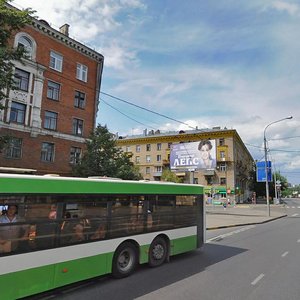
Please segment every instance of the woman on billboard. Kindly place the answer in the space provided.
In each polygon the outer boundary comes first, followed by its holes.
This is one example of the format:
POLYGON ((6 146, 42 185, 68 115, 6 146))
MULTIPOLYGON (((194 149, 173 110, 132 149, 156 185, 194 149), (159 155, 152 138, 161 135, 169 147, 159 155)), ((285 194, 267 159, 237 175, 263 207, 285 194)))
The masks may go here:
POLYGON ((200 163, 201 168, 209 169, 214 168, 216 163, 215 159, 213 159, 211 155, 211 151, 213 147, 211 141, 209 140, 203 140, 199 142, 198 149, 200 152, 200 154, 202 161, 201 165, 200 163))

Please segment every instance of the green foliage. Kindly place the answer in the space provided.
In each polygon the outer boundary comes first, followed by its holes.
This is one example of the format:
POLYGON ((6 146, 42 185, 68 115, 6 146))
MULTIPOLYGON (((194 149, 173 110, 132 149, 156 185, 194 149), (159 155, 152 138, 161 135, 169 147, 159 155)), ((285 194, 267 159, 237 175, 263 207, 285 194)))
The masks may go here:
POLYGON ((164 181, 171 182, 180 183, 184 182, 182 181, 184 180, 176 176, 176 174, 168 169, 164 169, 162 173, 161 180, 164 181))
POLYGON ((0 0, 0 64, 0 100, 7 98, 7 91, 10 89, 15 89, 14 85, 13 76, 13 69, 14 65, 12 61, 22 61, 26 54, 26 50, 22 47, 14 48, 9 45, 9 41, 14 33, 18 30, 22 28, 27 24, 31 24, 31 19, 34 12, 30 9, 20 10, 15 9, 6 4, 11 1, 0 0))
MULTIPOLYGON (((0 0, 0 101, 8 98, 8 94, 10 89, 16 89, 14 86, 13 74, 13 70, 14 66, 13 61, 22 61, 22 59, 26 54, 25 49, 21 48, 12 48, 9 44, 10 38, 11 40, 13 33, 31 22, 31 17, 34 12, 30 8, 22 11, 14 9, 8 5, 8 1, 0 0)), ((9 138, 6 136, 0 136, 0 153, 8 142, 9 138)), ((0 109, 5 109, 6 103, 4 105, 0 103, 0 109)))
POLYGON ((94 132, 90 136, 86 142, 87 150, 84 154, 79 164, 73 168, 73 175, 82 177, 95 176, 102 176, 113 177, 130 180, 138 180, 142 178, 137 167, 136 168, 130 160, 131 156, 123 152, 118 148, 113 134, 109 132, 106 126, 98 125, 94 132))

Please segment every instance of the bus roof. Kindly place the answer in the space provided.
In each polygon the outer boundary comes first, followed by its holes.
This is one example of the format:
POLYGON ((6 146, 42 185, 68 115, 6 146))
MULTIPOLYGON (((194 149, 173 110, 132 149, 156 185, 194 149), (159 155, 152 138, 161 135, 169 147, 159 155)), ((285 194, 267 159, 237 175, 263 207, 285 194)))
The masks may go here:
POLYGON ((84 178, 72 177, 54 177, 34 175, 4 174, 0 174, 0 194, 119 194, 199 194, 203 194, 203 186, 192 184, 181 184, 166 182, 156 182, 121 180, 111 179, 84 178))

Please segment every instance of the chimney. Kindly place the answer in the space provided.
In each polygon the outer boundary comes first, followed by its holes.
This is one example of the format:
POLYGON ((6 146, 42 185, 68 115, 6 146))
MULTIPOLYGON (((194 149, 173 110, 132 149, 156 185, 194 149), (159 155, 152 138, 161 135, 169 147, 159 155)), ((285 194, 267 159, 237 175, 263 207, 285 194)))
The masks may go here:
POLYGON ((61 33, 67 36, 69 36, 69 29, 70 25, 69 24, 65 24, 63 25, 59 28, 59 29, 61 33))

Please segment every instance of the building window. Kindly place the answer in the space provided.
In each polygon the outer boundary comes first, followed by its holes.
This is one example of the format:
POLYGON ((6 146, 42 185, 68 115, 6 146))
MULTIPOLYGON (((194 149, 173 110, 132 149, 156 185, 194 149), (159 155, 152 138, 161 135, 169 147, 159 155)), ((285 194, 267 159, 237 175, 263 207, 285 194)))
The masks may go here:
POLYGON ((87 82, 87 76, 88 70, 87 66, 77 63, 77 65, 76 78, 82 81, 87 82))
POLYGON ((140 162, 140 156, 136 156, 135 161, 138 165, 140 162))
POLYGON ((73 121, 73 126, 72 133, 76 135, 82 136, 83 134, 83 120, 78 119, 74 118, 73 121))
POLYGON ((146 147, 146 151, 151 151, 151 144, 147 144, 146 147))
POLYGON ((226 163, 221 163, 220 166, 220 170, 221 172, 225 172, 226 170, 226 163))
POLYGON ((45 111, 44 128, 52 130, 56 130, 57 128, 57 122, 58 114, 54 112, 49 111, 45 111))
POLYGON ((157 161, 160 162, 161 160, 161 155, 157 155, 157 161))
POLYGON ((63 56, 59 54, 52 51, 50 53, 50 68, 51 68, 57 71, 62 72, 63 56))
POLYGON ((207 185, 212 185, 213 183, 212 176, 208 176, 206 177, 207 185))
POLYGON ((18 42, 17 47, 20 48, 24 49, 26 51, 25 56, 26 58, 31 59, 32 57, 33 51, 33 47, 32 42, 29 38, 25 36, 21 36, 18 40, 18 42))
POLYGON ((157 150, 160 151, 162 146, 161 143, 157 143, 157 150))
POLYGON ((150 174, 150 167, 146 167, 146 174, 150 174))
POLYGON ((151 162, 151 156, 150 155, 146 155, 146 161, 147 163, 151 162))
POLYGON ((85 93, 79 92, 80 91, 75 91, 75 95, 74 104, 75 107, 83 109, 85 106, 85 93))
POLYGON ((24 104, 19 103, 15 102, 12 102, 10 116, 10 122, 14 122, 16 123, 23 124, 25 123, 25 119, 26 105, 24 104))
POLYGON ((47 94, 47 98, 58 101, 59 100, 60 88, 60 84, 50 81, 48 81, 47 94))
POLYGON ((18 89, 23 91, 28 92, 29 84, 30 73, 17 68, 15 69, 14 78, 14 82, 15 82, 14 86, 18 89))
POLYGON ((162 172, 162 166, 156 166, 156 172, 162 172))
POLYGON ((126 146, 126 152, 131 152, 131 147, 130 146, 126 146))
POLYGON ((222 185, 226 185, 226 178, 221 177, 220 180, 220 184, 222 185))
POLYGON ((6 149, 6 158, 10 158, 17 159, 21 158, 22 148, 22 139, 20 138, 10 138, 8 146, 6 149))
POLYGON ((168 143, 168 149, 170 149, 172 144, 173 143, 168 143))
POLYGON ((136 152, 140 152, 141 150, 141 149, 140 145, 136 145, 136 152))
POLYGON ((220 151, 220 157, 221 159, 225 159, 225 151, 220 151))
POLYGON ((77 147, 71 147, 70 154, 70 163, 73 164, 78 164, 80 162, 81 154, 81 148, 77 147))
POLYGON ((54 160, 54 144, 52 143, 45 142, 43 143, 42 144, 41 157, 41 161, 48 162, 53 162, 54 160))
POLYGON ((219 144, 220 146, 224 146, 225 144, 225 140, 226 139, 223 138, 219 139, 219 144))

